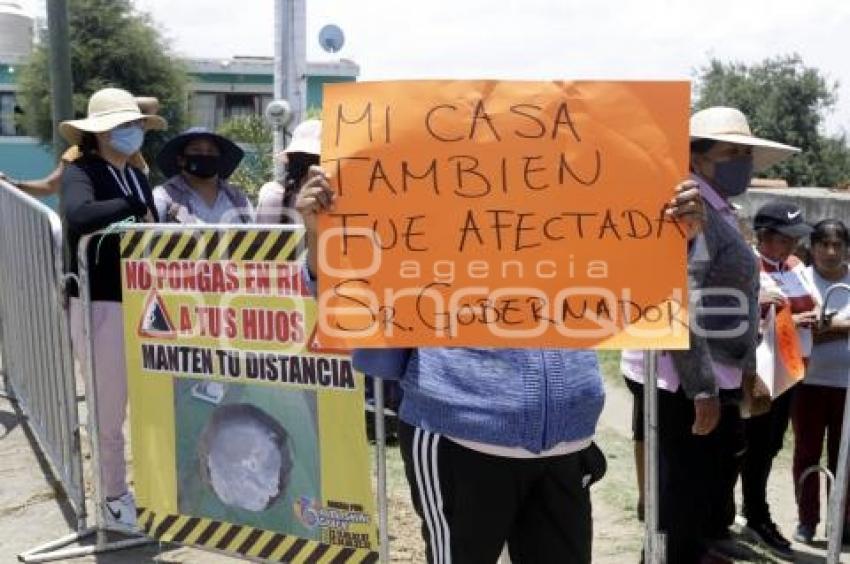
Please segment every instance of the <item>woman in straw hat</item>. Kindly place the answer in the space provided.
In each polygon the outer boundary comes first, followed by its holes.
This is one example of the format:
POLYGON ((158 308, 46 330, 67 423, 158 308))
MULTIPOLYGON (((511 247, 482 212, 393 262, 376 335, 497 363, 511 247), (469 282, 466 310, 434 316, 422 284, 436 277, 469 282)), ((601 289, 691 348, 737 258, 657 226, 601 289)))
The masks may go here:
MULTIPOLYGON (((702 231, 689 245, 689 290, 703 292, 699 309, 691 319, 690 350, 661 352, 658 361, 658 393, 660 486, 659 507, 661 528, 666 532, 668 563, 721 562, 741 556, 742 549, 730 537, 729 528, 735 516, 733 492, 744 444, 739 406, 743 376, 754 372, 758 321, 758 269, 755 255, 740 232, 731 199, 747 190, 754 172, 762 170, 799 151, 795 148, 753 136, 745 116, 735 108, 713 107, 695 113, 690 120, 690 158, 692 175, 686 186, 698 188, 704 202, 705 218, 702 231)), ((642 418, 643 351, 622 351, 621 368, 635 394, 635 434, 638 439, 642 418)))
MULTIPOLYGON (((129 219, 149 223, 158 221, 152 193, 144 172, 129 164, 129 158, 141 149, 146 130, 163 130, 167 123, 159 116, 143 114, 132 95, 121 89, 107 88, 94 93, 89 100, 87 118, 60 123, 60 132, 69 143, 80 147, 82 156, 64 169, 61 186, 61 211, 66 232, 68 270, 74 275, 78 274, 77 251, 80 238, 122 220, 129 219)), ((104 514, 109 524, 126 527, 135 525, 135 502, 127 487, 122 429, 126 413, 127 391, 124 354, 119 247, 118 234, 104 236, 88 245, 88 256, 94 350, 93 361, 98 412, 100 467, 106 505, 104 514)), ((71 298, 72 337, 77 358, 82 362, 87 346, 82 340, 82 315, 77 284, 71 283, 68 290, 71 298)))
MULTIPOLYGON (((56 194, 60 188, 62 174, 66 165, 75 161, 82 156, 80 149, 77 145, 71 145, 61 156, 55 168, 47 176, 37 179, 22 179, 12 178, 0 171, 0 178, 33 197, 46 197, 56 194)), ((135 99, 143 113, 152 114, 157 114, 160 106, 158 98, 138 95, 135 99)), ((141 153, 136 153, 130 157, 128 163, 148 174, 149 168, 141 153)))

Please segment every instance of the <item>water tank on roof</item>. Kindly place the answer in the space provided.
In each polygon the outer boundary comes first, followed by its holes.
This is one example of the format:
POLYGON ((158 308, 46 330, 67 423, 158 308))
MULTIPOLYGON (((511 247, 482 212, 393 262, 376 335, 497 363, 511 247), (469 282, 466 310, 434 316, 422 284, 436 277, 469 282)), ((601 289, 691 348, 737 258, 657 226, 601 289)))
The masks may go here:
POLYGON ((32 50, 33 42, 33 20, 22 8, 18 2, 0 1, 0 58, 11 56, 28 56, 32 50))

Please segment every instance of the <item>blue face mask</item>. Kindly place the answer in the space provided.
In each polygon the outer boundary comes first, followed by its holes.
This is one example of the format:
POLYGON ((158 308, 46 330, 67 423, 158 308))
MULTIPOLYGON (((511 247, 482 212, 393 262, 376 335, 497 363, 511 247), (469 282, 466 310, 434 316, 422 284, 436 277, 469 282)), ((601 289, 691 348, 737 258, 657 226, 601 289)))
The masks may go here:
POLYGON ((751 181, 754 167, 753 158, 750 154, 746 156, 736 157, 729 160, 715 163, 714 180, 717 188, 725 197, 733 197, 742 194, 748 187, 751 181))
POLYGON ((109 143, 112 149, 126 156, 129 156, 139 151, 143 143, 145 133, 141 126, 120 127, 110 131, 109 143))

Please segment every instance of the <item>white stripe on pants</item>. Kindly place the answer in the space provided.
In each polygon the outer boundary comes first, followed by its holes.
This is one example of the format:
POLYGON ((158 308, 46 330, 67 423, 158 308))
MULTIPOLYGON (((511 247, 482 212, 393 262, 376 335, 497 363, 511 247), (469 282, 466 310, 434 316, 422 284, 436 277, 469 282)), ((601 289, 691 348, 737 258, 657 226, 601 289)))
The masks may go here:
MULTIPOLYGON (((127 386, 122 303, 106 301, 92 301, 91 308, 95 382, 98 413, 100 464, 104 487, 103 495, 109 498, 118 497, 127 491, 123 428, 127 406, 127 386)), ((70 305, 72 340, 75 357, 83 369, 87 349, 84 340, 84 324, 80 299, 72 298, 70 305)))
POLYGON ((435 564, 451 564, 451 542, 449 528, 444 513, 442 495, 438 467, 438 447, 441 436, 429 432, 417 427, 414 432, 413 447, 412 455, 422 511, 429 531, 432 556, 435 564))

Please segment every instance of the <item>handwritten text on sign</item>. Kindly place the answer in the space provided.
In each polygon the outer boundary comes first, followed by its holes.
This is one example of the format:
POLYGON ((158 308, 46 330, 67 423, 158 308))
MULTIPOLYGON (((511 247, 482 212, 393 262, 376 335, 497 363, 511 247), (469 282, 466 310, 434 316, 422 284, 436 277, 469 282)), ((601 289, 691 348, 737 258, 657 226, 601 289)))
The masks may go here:
POLYGON ((687 172, 689 86, 682 82, 559 82, 431 81, 347 84, 326 87, 324 97, 322 161, 337 194, 336 206, 320 220, 320 328, 326 340, 340 346, 530 346, 675 348, 687 346, 685 236, 680 226, 664 216, 665 204, 687 172))

